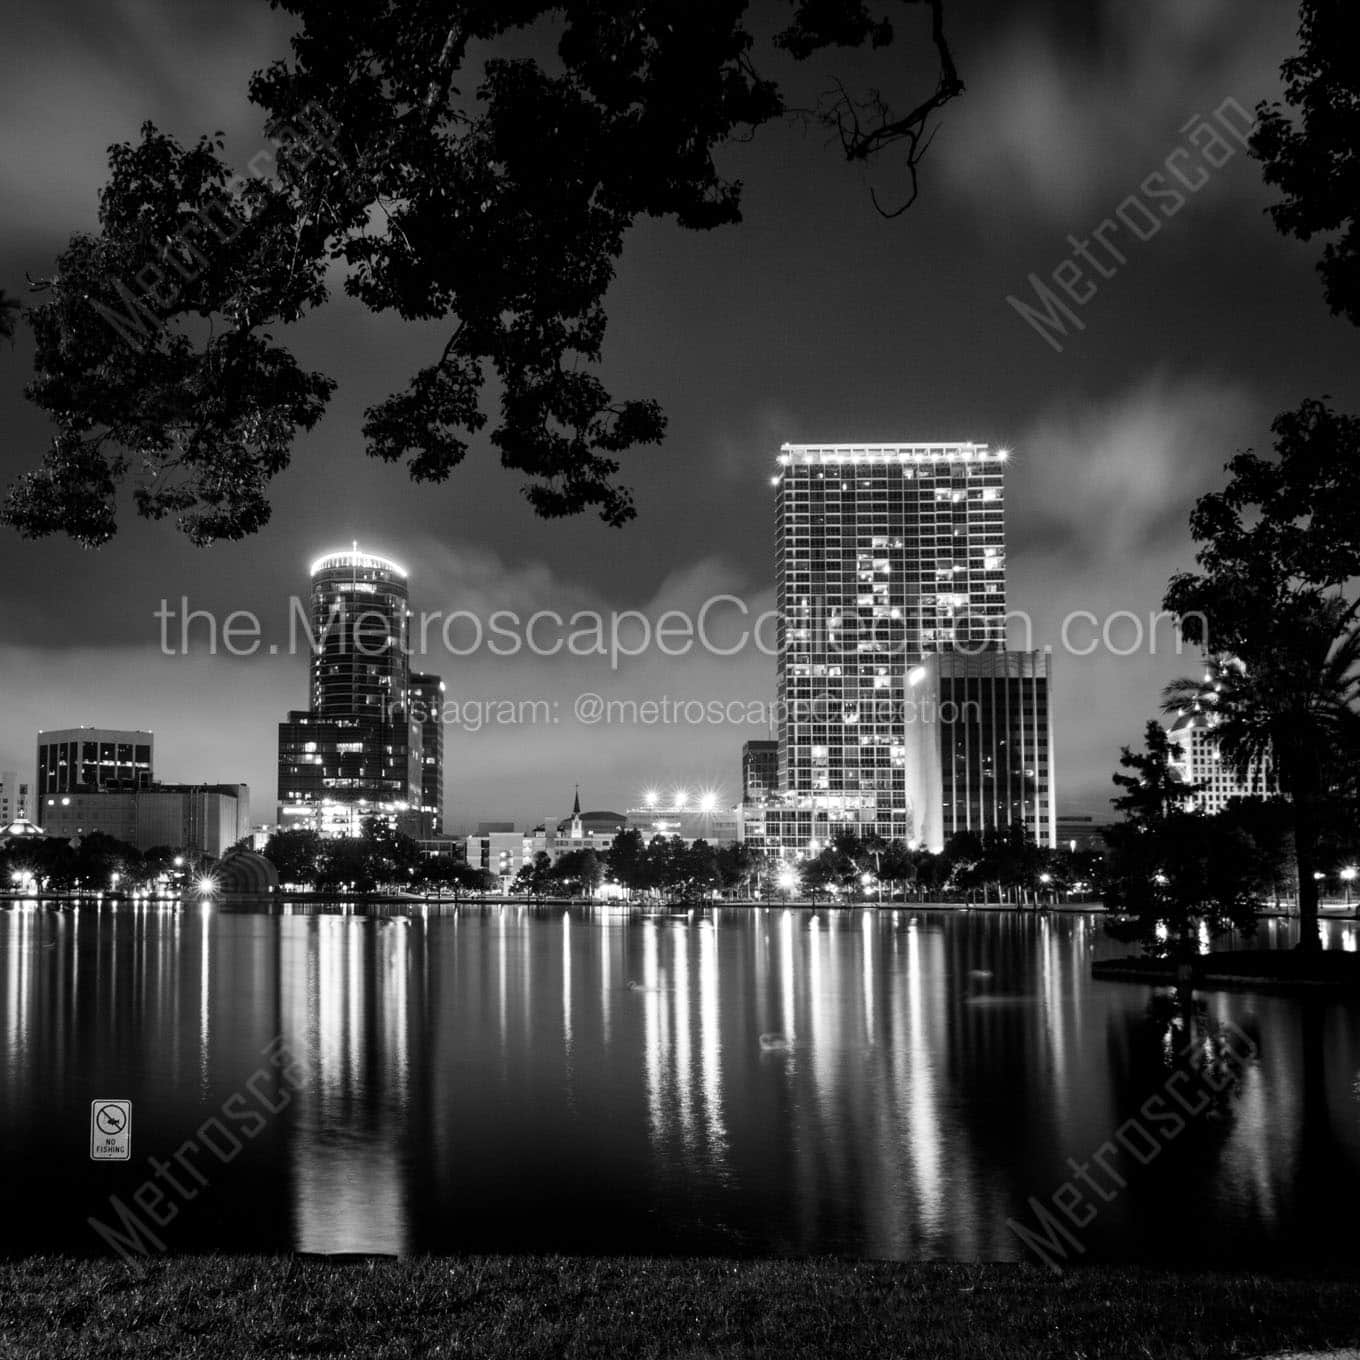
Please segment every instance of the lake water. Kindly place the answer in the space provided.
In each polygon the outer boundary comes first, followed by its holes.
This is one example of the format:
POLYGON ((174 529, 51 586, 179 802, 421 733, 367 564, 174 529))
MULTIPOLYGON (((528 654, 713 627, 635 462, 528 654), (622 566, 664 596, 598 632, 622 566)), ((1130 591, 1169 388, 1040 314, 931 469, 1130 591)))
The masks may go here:
MULTIPOLYGON (((1233 1062, 1214 1099, 1184 1099, 1180 1129, 1144 1103, 1167 1093, 1185 1044, 1184 1017, 1149 987, 1091 980, 1092 959, 1128 951, 1103 937, 1098 915, 910 910, 727 909, 650 916, 620 908, 434 907, 401 917, 342 910, 7 904, 0 914, 0 1251, 109 1251, 89 1219, 171 1250, 829 1253, 893 1259, 1020 1259, 1029 1253, 1007 1219, 1028 1223, 1093 1159, 1111 1175, 1088 1171, 1068 1257, 1218 1264, 1360 1258, 1360 1010, 1352 1002, 1204 992, 1193 1025, 1230 1046, 1233 1062), (130 1160, 91 1161, 91 1101, 132 1100, 130 1160)), ((1356 925, 1328 922, 1327 947, 1356 949, 1356 925)), ((1263 940, 1284 946, 1291 926, 1272 923, 1263 940)))

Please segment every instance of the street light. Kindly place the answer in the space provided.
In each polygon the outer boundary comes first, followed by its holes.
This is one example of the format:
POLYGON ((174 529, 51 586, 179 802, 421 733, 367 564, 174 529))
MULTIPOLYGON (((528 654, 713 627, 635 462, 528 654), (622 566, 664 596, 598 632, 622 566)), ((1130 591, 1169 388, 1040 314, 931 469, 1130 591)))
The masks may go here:
POLYGON ((1339 875, 1345 886, 1345 901, 1348 906, 1351 899, 1351 886, 1357 875, 1357 867, 1352 865, 1342 868, 1339 875))

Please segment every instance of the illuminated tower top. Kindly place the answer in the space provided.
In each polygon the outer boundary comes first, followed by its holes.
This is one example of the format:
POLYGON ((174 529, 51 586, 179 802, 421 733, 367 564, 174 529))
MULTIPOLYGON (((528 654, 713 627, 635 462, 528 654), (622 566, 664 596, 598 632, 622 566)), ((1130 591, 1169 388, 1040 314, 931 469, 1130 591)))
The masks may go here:
POLYGON ((390 559, 360 550, 356 541, 350 549, 325 553, 311 563, 311 607, 313 636, 317 643, 311 666, 311 710, 320 715, 388 722, 395 707, 405 710, 409 685, 408 630, 409 610, 406 570, 390 559))

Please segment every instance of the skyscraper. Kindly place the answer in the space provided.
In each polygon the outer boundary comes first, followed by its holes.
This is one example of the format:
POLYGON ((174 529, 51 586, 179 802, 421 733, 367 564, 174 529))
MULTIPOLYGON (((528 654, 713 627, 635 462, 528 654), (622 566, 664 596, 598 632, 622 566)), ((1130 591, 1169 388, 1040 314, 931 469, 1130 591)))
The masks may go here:
POLYGON ((444 682, 435 674, 411 673, 410 688, 412 712, 420 742, 420 800, 421 834, 428 839, 442 834, 444 733, 442 717, 444 682))
POLYGON ((920 722, 920 697, 912 693, 927 657, 958 653, 986 671, 988 655, 1005 655, 1006 599, 1003 491, 1007 452, 978 443, 783 445, 776 477, 776 579, 779 626, 777 671, 780 803, 764 817, 763 836, 769 847, 800 854, 841 829, 926 844, 938 833, 928 811, 942 799, 941 730, 916 731, 909 754, 908 724, 920 722))
POLYGON ((423 786, 422 730, 412 717, 407 572, 392 560, 360 550, 356 542, 351 549, 325 553, 311 565, 311 618, 310 709, 291 712, 279 728, 278 792, 283 827, 310 826, 328 835, 357 835, 365 818, 378 816, 419 833, 423 786))

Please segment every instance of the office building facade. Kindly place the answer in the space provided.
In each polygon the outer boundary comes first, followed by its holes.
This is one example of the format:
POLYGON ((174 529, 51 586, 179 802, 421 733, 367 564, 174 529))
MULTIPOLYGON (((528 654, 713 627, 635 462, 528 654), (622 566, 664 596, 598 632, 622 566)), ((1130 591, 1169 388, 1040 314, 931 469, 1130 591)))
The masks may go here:
POLYGON ((776 477, 776 580, 778 627, 778 765, 782 807, 766 817, 764 835, 787 851, 812 850, 837 828, 906 841, 922 839, 909 799, 904 710, 908 675, 926 655, 955 647, 1003 649, 1006 607, 1003 502, 1005 454, 980 443, 783 445, 776 477))
POLYGON ((778 772, 778 742, 774 740, 753 740, 745 742, 742 749, 742 798, 744 803, 762 802, 774 796, 779 789, 778 772))
POLYGON ((974 441, 942 443, 783 445, 776 476, 777 693, 778 697, 777 794, 768 804, 743 807, 747 842, 787 857, 814 854, 841 831, 939 849, 952 831, 1022 821, 1040 845, 1054 843, 1053 743, 1047 657, 1005 651, 1007 617, 1004 484, 1008 453, 974 441), (980 723, 970 732, 938 722, 967 698, 980 723))
POLYGON ((75 729, 44 730, 37 735, 36 778, 33 795, 38 824, 45 826, 44 817, 52 796, 109 791, 125 792, 147 787, 154 782, 154 736, 148 731, 80 727, 75 729))
POLYGON ((29 785, 25 782, 21 782, 15 770, 0 771, 0 827, 8 826, 12 822, 29 815, 29 785))
POLYGON ((929 849, 940 850, 954 834, 966 831, 980 833, 1021 825, 1036 844, 1052 848, 1056 843, 1056 811, 1053 786, 1054 745, 1050 685, 1051 659, 1047 653, 986 650, 977 653, 949 651, 927 656, 909 673, 906 729, 909 799, 916 812, 916 838, 929 849))

